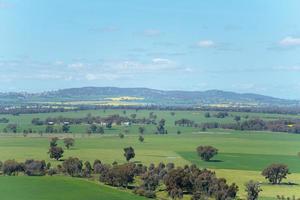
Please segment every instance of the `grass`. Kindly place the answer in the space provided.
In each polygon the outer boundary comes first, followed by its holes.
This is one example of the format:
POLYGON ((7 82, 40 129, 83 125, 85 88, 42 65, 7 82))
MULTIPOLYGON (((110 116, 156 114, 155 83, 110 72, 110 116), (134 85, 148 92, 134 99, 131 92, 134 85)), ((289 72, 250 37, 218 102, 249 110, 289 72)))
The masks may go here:
MULTIPOLYGON (((125 115, 122 110, 112 109, 108 109, 106 110, 95 110, 75 111, 65 112, 49 113, 27 114, 22 114, 18 116, 8 115, 0 115, 1 118, 4 117, 8 118, 11 121, 8 123, 14 123, 18 125, 18 131, 21 132, 25 129, 31 128, 37 132, 41 130, 45 131, 46 126, 33 126, 30 121, 34 118, 39 118, 43 120, 49 117, 56 117, 61 116, 73 118, 84 117, 89 113, 95 116, 99 116, 103 117, 115 114, 118 114, 122 116, 126 116, 130 117, 130 114, 136 113, 138 118, 148 117, 150 112, 154 112, 158 116, 158 120, 162 118, 166 119, 166 127, 170 133, 176 133, 178 129, 185 132, 192 132, 196 129, 185 127, 174 127, 174 121, 179 119, 186 118, 194 121, 197 123, 211 122, 228 123, 234 123, 234 116, 237 115, 241 116, 243 121, 247 115, 250 118, 261 118, 267 120, 274 120, 282 118, 300 118, 300 116, 296 115, 269 114, 259 113, 243 113, 229 112, 229 117, 223 118, 222 119, 213 117, 207 118, 203 117, 205 112, 199 111, 175 111, 175 116, 171 116, 170 111, 161 111, 157 110, 153 111, 147 110, 140 110, 137 112, 134 110, 127 110, 125 115)), ((86 131, 88 125, 82 124, 78 125, 71 125, 71 132, 76 133, 82 133, 86 131)), ((106 129, 105 131, 108 133, 114 133, 122 131, 124 127, 120 126, 116 126, 113 130, 106 129)), ((147 131, 152 134, 155 130, 155 126, 149 126, 147 131)), ((0 123, 0 131, 7 126, 7 124, 0 123)), ((137 134, 138 127, 132 126, 134 127, 133 132, 137 134)), ((210 112, 212 115, 216 112, 210 112)), ((62 127, 58 125, 56 128, 62 127)))
POLYGON ((207 162, 200 160, 195 152, 180 152, 179 155, 202 168, 223 169, 249 170, 257 171, 261 171, 265 168, 271 163, 283 163, 289 166, 290 171, 293 173, 300 173, 300 159, 298 156, 286 155, 271 155, 257 154, 225 153, 221 153, 214 157, 211 161, 207 162))
POLYGON ((12 177, 0 176, 0 189, 1 199, 6 200, 33 200, 37 199, 42 200, 80 200, 84 199, 93 200, 143 200, 146 199, 128 192, 124 192, 105 186, 81 179, 66 177, 61 177, 57 176, 51 177, 47 176, 43 177, 36 177, 20 176, 12 177))
MULTIPOLYGON (((123 156, 123 147, 132 146, 135 150, 136 156, 133 161, 145 164, 164 162, 173 162, 178 166, 194 163, 201 167, 205 167, 215 170, 218 176, 226 178, 230 182, 236 182, 240 188, 239 196, 244 197, 244 183, 251 179, 261 181, 263 190, 262 195, 263 199, 275 198, 277 194, 300 197, 300 159, 297 155, 300 150, 300 135, 283 133, 236 131, 215 129, 203 133, 197 129, 188 127, 174 127, 174 121, 183 118, 187 118, 199 123, 204 122, 217 121, 221 123, 234 122, 233 115, 248 116, 252 118, 259 117, 269 120, 281 118, 299 117, 300 116, 253 113, 230 113, 230 117, 224 119, 210 118, 205 118, 203 112, 187 111, 176 111, 173 117, 169 111, 154 111, 158 119, 165 118, 169 135, 154 135, 155 126, 145 126, 145 143, 138 142, 138 125, 128 126, 129 132, 122 140, 117 135, 126 128, 121 126, 115 126, 111 129, 105 129, 105 134, 89 136, 85 134, 86 125, 71 126, 73 134, 56 134, 40 136, 36 134, 29 134, 26 138, 19 134, 0 134, 0 160, 14 159, 21 161, 32 158, 51 162, 54 166, 62 162, 50 160, 47 153, 49 145, 49 137, 57 136, 61 138, 66 137, 75 137, 75 146, 69 150, 65 149, 64 158, 71 156, 78 157, 83 160, 93 161, 99 159, 107 164, 116 161, 120 163, 126 162, 123 156), (297 185, 280 185, 276 186, 267 184, 266 180, 260 175, 262 169, 273 162, 287 164, 292 172, 284 182, 290 182, 297 185), (199 159, 195 148, 200 145, 211 145, 219 149, 219 155, 213 158, 222 162, 204 162, 199 159), (177 130, 181 130, 182 134, 176 135, 177 130)), ((17 123, 20 128, 31 127, 31 118, 38 117, 42 119, 62 115, 66 117, 84 117, 89 113, 102 116, 117 114, 124 115, 121 109, 101 111, 85 111, 58 113, 30 114, 17 116, 5 115, 0 116, 9 118, 12 123, 17 123)), ((19 186, 21 191, 32 191, 35 187, 35 181, 43 180, 47 185, 47 181, 69 182, 69 178, 57 177, 33 177, 28 188, 24 183, 19 186)), ((27 180, 31 180, 30 177, 0 177, 0 195, 4 192, 3 182, 10 182, 14 185, 27 180)), ((137 112, 138 118, 147 117, 151 111, 142 110, 137 112)), ((137 113, 133 110, 127 111, 126 115, 137 113)), ((92 184, 99 189, 99 185, 83 181, 86 184, 92 184)), ((98 199, 112 199, 115 197, 109 198, 99 197, 98 199)), ((32 127, 36 129, 42 129, 45 127, 32 127)), ((59 141, 59 146, 63 145, 62 141, 59 141)), ((0 129, 5 126, 5 124, 1 124, 0 129)), ((67 187, 65 191, 70 191, 67 187)), ((77 182, 82 180, 73 180, 77 182)))

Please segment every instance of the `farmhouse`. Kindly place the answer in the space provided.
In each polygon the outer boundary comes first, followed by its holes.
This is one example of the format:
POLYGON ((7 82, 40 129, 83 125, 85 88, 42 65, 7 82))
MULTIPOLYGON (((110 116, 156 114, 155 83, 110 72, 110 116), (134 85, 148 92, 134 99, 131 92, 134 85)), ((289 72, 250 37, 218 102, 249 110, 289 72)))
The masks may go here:
POLYGON ((123 122, 122 125, 125 126, 130 126, 131 124, 131 122, 123 122))

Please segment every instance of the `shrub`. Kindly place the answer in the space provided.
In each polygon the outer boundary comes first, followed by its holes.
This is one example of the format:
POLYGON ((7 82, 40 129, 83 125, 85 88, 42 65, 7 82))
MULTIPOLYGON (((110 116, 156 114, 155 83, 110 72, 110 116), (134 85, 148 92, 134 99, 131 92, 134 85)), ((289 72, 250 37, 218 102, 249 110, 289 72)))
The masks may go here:
POLYGON ((245 190, 247 193, 247 200, 257 200, 259 196, 259 194, 262 190, 259 183, 252 180, 251 180, 245 184, 246 189, 245 190))
POLYGON ((289 170, 287 165, 283 164, 272 164, 266 168, 262 171, 262 175, 267 179, 268 179, 269 182, 273 184, 280 184, 282 180, 286 178, 287 174, 289 174, 289 170))
POLYGON ((198 147, 197 148, 197 152, 201 159, 205 161, 208 161, 213 157, 218 154, 218 149, 215 148, 211 146, 200 146, 198 147))
POLYGON ((77 158, 70 157, 64 161, 63 162, 62 166, 65 173, 66 173, 73 177, 78 177, 82 176, 82 168, 83 166, 82 161, 77 158))
POLYGON ((46 164, 44 160, 41 161, 37 160, 26 160, 24 164, 25 168, 25 174, 29 175, 30 176, 42 176, 46 174, 46 164))

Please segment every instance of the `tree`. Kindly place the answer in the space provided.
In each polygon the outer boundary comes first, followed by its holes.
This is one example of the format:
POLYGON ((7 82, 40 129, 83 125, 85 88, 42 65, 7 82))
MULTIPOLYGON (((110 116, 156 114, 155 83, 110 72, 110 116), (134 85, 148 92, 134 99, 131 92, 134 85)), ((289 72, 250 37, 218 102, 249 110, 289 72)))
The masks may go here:
POLYGON ((48 153, 50 154, 50 158, 52 158, 58 160, 62 157, 63 157, 64 150, 60 147, 54 146, 52 148, 51 146, 48 153))
POLYGON ((127 163, 127 164, 120 165, 108 166, 104 166, 103 172, 100 175, 99 179, 100 181, 105 183, 106 184, 118 187, 128 187, 128 184, 133 182, 134 180, 134 172, 135 164, 131 163, 127 163))
POLYGON ((20 171, 22 171, 22 167, 21 166, 17 161, 13 160, 6 160, 3 164, 2 168, 3 172, 3 174, 10 175, 8 176, 15 175, 20 171))
POLYGON ((208 161, 213 157, 218 154, 218 149, 215 148, 211 146, 200 146, 198 147, 197 148, 197 152, 199 156, 200 156, 202 160, 207 161, 208 161))
POLYGON ((56 147, 57 145, 57 141, 60 139, 58 137, 54 137, 50 139, 50 147, 56 147))
POLYGON ((94 124, 91 124, 88 129, 87 132, 90 133, 97 133, 104 134, 104 128, 102 126, 98 126, 94 124))
POLYGON ((72 138, 64 138, 64 143, 68 150, 71 146, 74 146, 75 140, 72 138))
POLYGON ((245 184, 246 189, 245 190, 247 193, 247 200, 257 200, 259 196, 259 194, 262 190, 259 183, 252 180, 251 180, 245 184))
POLYGON ((139 132, 140 134, 144 134, 145 130, 145 127, 139 127, 139 132))
POLYGON ((62 127, 62 130, 64 133, 68 133, 70 129, 70 126, 68 124, 64 124, 62 127))
POLYGON ((171 112, 171 114, 170 112, 171 116, 175 116, 175 112, 171 112))
POLYGON ((280 184, 282 180, 286 178, 287 174, 289 174, 289 170, 287 165, 283 164, 272 164, 270 165, 262 171, 262 175, 267 179, 268 179, 269 182, 273 184, 280 184))
POLYGON ((157 127, 157 133, 161 134, 165 134, 166 133, 165 129, 164 125, 165 127, 165 119, 161 119, 159 122, 158 126, 157 127))
POLYGON ((6 129, 10 131, 10 132, 17 133, 17 124, 8 124, 6 128, 6 129))
POLYGON ((141 134, 139 137, 139 141, 142 142, 144 142, 144 138, 141 134))
POLYGON ((54 130, 53 126, 48 125, 45 130, 46 133, 53 133, 54 131, 54 130))
POLYGON ((211 113, 207 112, 204 114, 205 118, 210 118, 210 114, 211 113))
POLYGON ((62 166, 63 166, 63 170, 68 174, 73 177, 80 177, 82 174, 82 168, 83 166, 82 161, 77 158, 69 157, 68 159, 64 160, 62 166))
POLYGON ((241 120, 241 117, 239 116, 235 116, 234 119, 237 123, 238 122, 241 120))
POLYGON ((83 173, 84 177, 91 177, 92 172, 93 170, 91 165, 89 161, 87 161, 84 163, 85 169, 84 167, 83 173))
POLYGON ((133 148, 131 147, 126 147, 128 148, 124 148, 124 157, 126 158, 127 162, 131 159, 135 157, 135 153, 133 148))
POLYGON ((123 133, 119 133, 119 136, 122 140, 124 138, 124 134, 123 133))
POLYGON ((137 115, 138 114, 132 114, 129 116, 133 119, 135 119, 137 115))
POLYGON ((26 160, 24 164, 24 170, 25 174, 27 174, 29 176, 42 176, 46 174, 46 164, 44 160, 41 161, 37 160, 26 160))

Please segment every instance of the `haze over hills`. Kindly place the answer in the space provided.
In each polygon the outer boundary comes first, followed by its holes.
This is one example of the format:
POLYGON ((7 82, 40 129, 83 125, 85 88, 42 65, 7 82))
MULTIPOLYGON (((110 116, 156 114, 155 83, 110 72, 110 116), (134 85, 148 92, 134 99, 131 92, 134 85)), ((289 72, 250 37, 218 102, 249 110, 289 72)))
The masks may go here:
POLYGON ((186 91, 174 90, 170 91, 145 88, 129 88, 107 87, 83 87, 81 88, 76 88, 64 89, 39 93, 27 93, 23 92, 7 93, 0 93, 0 99, 1 103, 10 103, 14 102, 23 103, 46 102, 56 102, 79 101, 103 101, 109 98, 121 98, 120 101, 133 101, 145 104, 164 105, 198 106, 203 105, 226 106, 291 106, 300 105, 300 101, 276 98, 268 96, 250 93, 238 93, 218 90, 196 91, 186 91))

